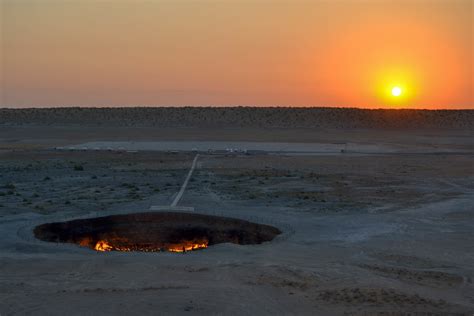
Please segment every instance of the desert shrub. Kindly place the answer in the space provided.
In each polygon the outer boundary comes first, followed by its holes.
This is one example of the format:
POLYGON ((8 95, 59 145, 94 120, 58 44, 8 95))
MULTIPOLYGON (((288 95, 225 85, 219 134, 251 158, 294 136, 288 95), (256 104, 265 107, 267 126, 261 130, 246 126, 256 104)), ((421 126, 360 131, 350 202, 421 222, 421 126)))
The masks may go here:
POLYGON ((6 189, 15 190, 16 188, 16 187, 13 183, 9 183, 5 185, 4 188, 6 189))
POLYGON ((140 199, 140 195, 134 192, 129 192, 128 197, 132 199, 140 199))
POLYGON ((43 206, 39 205, 35 205, 35 207, 34 208, 38 210, 45 210, 45 208, 43 206))
POLYGON ((83 171, 84 169, 82 165, 75 165, 73 169, 75 170, 73 171, 83 171))

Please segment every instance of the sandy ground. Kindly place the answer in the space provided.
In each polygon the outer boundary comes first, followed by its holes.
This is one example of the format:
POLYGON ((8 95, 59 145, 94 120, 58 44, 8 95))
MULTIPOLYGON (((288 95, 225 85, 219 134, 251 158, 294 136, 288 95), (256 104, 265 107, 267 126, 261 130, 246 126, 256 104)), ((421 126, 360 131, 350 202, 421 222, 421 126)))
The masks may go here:
POLYGON ((412 132, 361 130, 250 130, 128 129, 91 128, 11 127, 3 126, 0 130, 0 308, 0 314, 97 315, 108 314, 297 315, 471 315, 474 311, 474 201, 473 134, 465 131, 432 131, 412 132), (193 206, 196 212, 229 216, 274 225, 284 232, 273 241, 261 245, 245 246, 224 243, 187 254, 159 253, 100 253, 73 245, 42 242, 33 238, 32 229, 38 224, 60 220, 145 211, 153 205, 169 205, 180 188, 195 154, 188 149, 198 142, 247 142, 262 150, 251 154, 200 154, 195 170, 179 206, 193 206), (139 152, 56 150, 52 148, 96 142, 109 147, 105 141, 120 141, 123 147, 142 141, 156 148, 135 148, 139 152), (265 152, 277 142, 331 149, 324 155, 265 152), (163 141, 179 141, 186 146, 176 153, 163 151, 163 141), (353 148, 371 148, 363 154, 339 151, 343 143, 353 144, 353 148))

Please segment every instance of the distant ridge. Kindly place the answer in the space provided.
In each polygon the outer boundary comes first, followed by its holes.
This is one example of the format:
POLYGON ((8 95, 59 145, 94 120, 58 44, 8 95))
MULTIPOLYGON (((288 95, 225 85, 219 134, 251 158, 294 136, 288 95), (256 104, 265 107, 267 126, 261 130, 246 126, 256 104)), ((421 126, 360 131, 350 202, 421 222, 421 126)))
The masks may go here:
POLYGON ((0 109, 0 125, 18 126, 22 125, 45 126, 112 126, 159 127, 225 127, 288 128, 315 128, 378 129, 451 129, 474 130, 474 110, 418 110, 402 109, 398 110, 380 109, 371 110, 367 109, 345 108, 293 108, 271 107, 145 107, 123 108, 75 108, 66 108, 0 109))

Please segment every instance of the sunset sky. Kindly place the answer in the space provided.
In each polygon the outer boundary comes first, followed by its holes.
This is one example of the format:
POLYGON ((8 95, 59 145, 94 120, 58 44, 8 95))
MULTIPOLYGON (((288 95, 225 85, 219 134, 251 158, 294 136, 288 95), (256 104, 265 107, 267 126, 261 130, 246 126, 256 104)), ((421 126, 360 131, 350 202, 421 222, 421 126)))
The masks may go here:
POLYGON ((1 0, 1 107, 178 105, 334 106, 380 108, 473 108, 474 10, 472 0, 326 0, 303 1, 255 0, 188 1, 181 0, 1 0), (399 97, 391 94, 395 87, 401 90, 399 97))

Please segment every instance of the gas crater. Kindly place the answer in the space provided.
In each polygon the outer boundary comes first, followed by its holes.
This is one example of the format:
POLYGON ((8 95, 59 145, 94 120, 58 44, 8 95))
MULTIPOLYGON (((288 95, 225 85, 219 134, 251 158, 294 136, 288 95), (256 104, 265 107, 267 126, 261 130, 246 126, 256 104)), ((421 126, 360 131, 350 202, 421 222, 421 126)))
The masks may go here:
POLYGON ((44 241, 51 242, 72 243, 98 251, 120 251, 127 252, 131 251, 152 252, 166 251, 171 252, 185 252, 203 249, 219 243, 232 243, 242 245, 260 244, 272 240, 282 232, 277 228, 272 226, 254 223, 244 220, 232 218, 191 213, 163 212, 148 212, 122 215, 117 215, 43 224, 35 227, 34 232, 35 237, 44 241))

